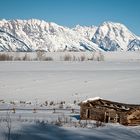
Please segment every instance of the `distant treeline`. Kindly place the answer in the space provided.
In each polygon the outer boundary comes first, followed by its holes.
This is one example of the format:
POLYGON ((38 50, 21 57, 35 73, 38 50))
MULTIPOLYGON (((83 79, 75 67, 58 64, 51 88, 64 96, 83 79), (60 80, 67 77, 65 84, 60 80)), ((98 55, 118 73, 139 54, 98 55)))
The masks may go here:
POLYGON ((103 53, 99 52, 84 53, 82 52, 83 53, 77 52, 79 53, 75 52, 63 52, 59 53, 55 52, 52 53, 40 51, 36 51, 38 52, 26 53, 28 52, 1 52, 0 55, 0 61, 104 61, 104 57, 103 53))

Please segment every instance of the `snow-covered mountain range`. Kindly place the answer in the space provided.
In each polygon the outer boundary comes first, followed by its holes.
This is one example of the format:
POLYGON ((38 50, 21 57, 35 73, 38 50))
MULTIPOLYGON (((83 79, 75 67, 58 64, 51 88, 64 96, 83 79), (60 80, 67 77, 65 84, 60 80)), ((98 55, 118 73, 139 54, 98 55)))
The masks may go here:
POLYGON ((61 26, 51 22, 46 22, 42 20, 32 19, 28 20, 0 20, 0 51, 30 51, 43 50, 52 52, 57 51, 129 51, 134 50, 132 51, 140 50, 140 37, 137 36, 130 31, 123 25, 119 23, 107 22, 105 22, 98 27, 94 26, 87 27, 78 25, 74 28, 70 28, 61 26))

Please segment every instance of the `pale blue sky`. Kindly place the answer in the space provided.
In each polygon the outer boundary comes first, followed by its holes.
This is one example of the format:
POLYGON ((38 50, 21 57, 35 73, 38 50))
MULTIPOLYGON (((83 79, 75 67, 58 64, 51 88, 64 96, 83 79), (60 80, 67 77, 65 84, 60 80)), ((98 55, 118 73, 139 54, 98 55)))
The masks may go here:
POLYGON ((58 24, 65 26, 72 27, 76 25, 76 24, 85 25, 98 25, 105 21, 109 21, 118 22, 125 24, 129 29, 135 33, 135 34, 140 35, 140 0, 0 0, 0 18, 3 19, 3 18, 8 19, 29 19, 31 18, 42 19, 46 21, 52 22, 56 22, 58 24))

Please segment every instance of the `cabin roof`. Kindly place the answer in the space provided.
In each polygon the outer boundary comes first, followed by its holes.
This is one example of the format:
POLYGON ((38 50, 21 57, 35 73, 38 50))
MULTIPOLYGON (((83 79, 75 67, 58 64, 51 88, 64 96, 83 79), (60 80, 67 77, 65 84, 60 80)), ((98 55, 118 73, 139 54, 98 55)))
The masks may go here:
POLYGON ((99 97, 94 97, 96 98, 90 98, 80 103, 82 104, 79 105, 84 105, 89 107, 93 107, 97 105, 104 107, 110 108, 118 110, 122 110, 127 111, 134 108, 140 108, 140 105, 136 104, 129 104, 116 102, 103 99, 99 97))

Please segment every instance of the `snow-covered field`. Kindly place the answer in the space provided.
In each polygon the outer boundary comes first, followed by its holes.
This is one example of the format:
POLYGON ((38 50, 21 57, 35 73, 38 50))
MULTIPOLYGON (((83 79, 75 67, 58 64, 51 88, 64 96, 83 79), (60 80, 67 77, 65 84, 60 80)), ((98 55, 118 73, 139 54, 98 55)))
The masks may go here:
MULTIPOLYGON (((106 99, 120 102, 129 103, 140 104, 140 83, 140 66, 139 55, 135 58, 131 56, 124 59, 124 57, 118 60, 116 59, 117 53, 114 55, 114 59, 111 60, 110 57, 105 55, 105 61, 40 61, 26 61, 28 62, 20 61, 14 61, 0 62, 0 109, 5 109, 14 107, 28 109, 32 110, 20 110, 15 113, 10 113, 10 118, 12 119, 11 134, 11 140, 22 140, 26 139, 33 140, 64 140, 75 140, 79 139, 83 140, 87 139, 88 140, 94 139, 99 140, 139 140, 140 136, 140 127, 127 127, 116 124, 109 124, 104 127, 95 128, 90 125, 83 128, 78 126, 78 121, 73 116, 79 114, 79 107, 73 103, 76 99, 76 104, 81 101, 90 98, 97 96, 106 99), (59 117, 64 118, 64 116, 68 117, 68 120, 76 124, 70 126, 64 125, 60 127, 53 125, 50 123, 53 119, 53 124, 59 117), (65 101, 64 110, 56 110, 55 114, 53 108, 60 108, 57 103, 60 103, 61 101, 65 101), (55 107, 47 105, 47 107, 43 104, 46 100, 50 103, 52 100, 55 104, 55 107), (40 109, 51 109, 46 111, 44 110, 38 110, 34 114, 32 109, 36 107, 40 109), (19 101, 25 101, 29 104, 23 104, 19 101), (71 112, 73 108, 77 111, 73 113, 71 112), (38 124, 35 120, 39 120, 38 124), (43 120, 46 123, 42 123, 43 120), (14 102, 15 104, 11 103, 14 102)), ((7 116, 7 111, 0 111, 0 132, 1 140, 5 139, 5 133, 7 133, 7 122, 4 120, 7 116)))
POLYGON ((24 100, 28 101, 33 100, 56 100, 54 101, 66 100, 68 101, 77 99, 82 100, 86 99, 86 98, 98 96, 106 99, 123 102, 130 103, 140 103, 139 98, 140 89, 139 85, 140 81, 140 61, 134 62, 110 62, 106 61, 100 62, 89 61, 81 62, 58 62, 54 61, 48 62, 36 62, 0 62, 0 95, 1 99, 8 100, 24 100))

